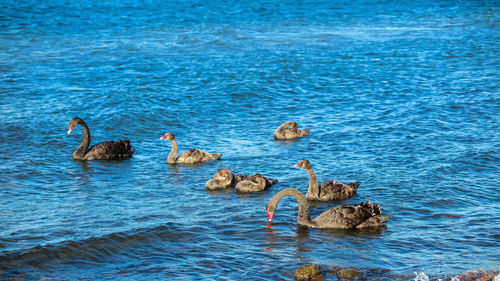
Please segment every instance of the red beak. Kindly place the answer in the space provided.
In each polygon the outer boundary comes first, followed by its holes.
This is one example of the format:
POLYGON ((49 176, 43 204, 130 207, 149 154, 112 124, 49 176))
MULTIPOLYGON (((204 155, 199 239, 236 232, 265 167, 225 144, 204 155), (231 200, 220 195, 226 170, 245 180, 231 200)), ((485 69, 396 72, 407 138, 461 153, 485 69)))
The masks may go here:
POLYGON ((297 167, 302 167, 302 162, 300 162, 295 165, 297 167))
POLYGON ((272 223, 272 219, 273 219, 274 212, 270 212, 269 209, 266 209, 268 216, 268 224, 272 223))
POLYGON ((72 131, 74 127, 70 125, 69 124, 69 128, 67 134, 69 135, 72 131))
POLYGON ((160 138, 161 139, 166 139, 167 137, 165 135, 160 138))

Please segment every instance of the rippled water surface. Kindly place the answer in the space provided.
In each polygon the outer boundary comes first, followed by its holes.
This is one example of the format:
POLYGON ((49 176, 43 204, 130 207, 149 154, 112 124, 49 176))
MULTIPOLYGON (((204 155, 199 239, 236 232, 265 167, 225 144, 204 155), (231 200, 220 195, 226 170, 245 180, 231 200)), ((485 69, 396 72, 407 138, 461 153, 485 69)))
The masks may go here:
POLYGON ((500 5, 492 1, 254 1, 239 3, 232 1, 88 1, 84 3, 57 1, 2 1, 0 9, 0 278, 113 279, 149 280, 171 278, 179 279, 253 280, 292 279, 295 269, 306 263, 320 263, 328 280, 336 280, 333 268, 355 266, 367 280, 412 280, 419 271, 435 278, 449 277, 470 270, 499 270, 500 237, 500 76, 500 5), (280 203, 272 228, 267 228, 266 202, 279 190, 292 187, 306 192, 308 183, 306 171, 292 167, 302 159, 310 159, 320 182, 333 180, 361 182, 357 196, 342 202, 312 204, 312 216, 337 205, 369 200, 381 204, 383 213, 392 217, 385 228, 368 231, 329 231, 297 227, 297 201, 287 197, 280 203), (72 161, 71 154, 80 142, 83 130, 78 126, 70 136, 66 134, 70 118, 77 116, 88 122, 94 143, 107 140, 130 139, 137 151, 129 161, 72 161), (206 192, 205 183, 222 167, 237 173, 258 173, 278 179, 279 183, 264 193, 243 195, 232 192, 206 192), (167 130, 175 134, 182 152, 192 147, 223 154, 223 160, 192 167, 166 165, 171 143, 158 140, 167 130), (293 142, 275 142, 272 133, 282 122, 292 120, 312 130, 310 136, 293 142))

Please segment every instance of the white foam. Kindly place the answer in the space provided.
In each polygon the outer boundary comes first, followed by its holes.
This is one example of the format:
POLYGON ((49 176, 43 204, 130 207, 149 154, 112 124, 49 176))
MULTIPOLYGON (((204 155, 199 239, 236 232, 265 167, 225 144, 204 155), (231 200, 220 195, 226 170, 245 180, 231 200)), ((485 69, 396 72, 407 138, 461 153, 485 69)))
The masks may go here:
POLYGON ((420 273, 414 272, 416 276, 412 281, 429 281, 429 277, 423 272, 420 273))

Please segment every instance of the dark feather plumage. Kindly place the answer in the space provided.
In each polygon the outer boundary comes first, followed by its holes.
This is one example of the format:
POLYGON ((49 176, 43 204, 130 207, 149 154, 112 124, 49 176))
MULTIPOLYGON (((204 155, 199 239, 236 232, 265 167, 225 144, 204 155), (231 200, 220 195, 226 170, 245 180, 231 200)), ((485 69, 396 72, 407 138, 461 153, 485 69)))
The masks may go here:
POLYGON ((356 182, 354 183, 350 183, 346 185, 341 182, 337 181, 328 181, 323 183, 319 188, 320 195, 319 193, 319 198, 323 200, 329 200, 336 199, 341 200, 349 198, 353 196, 356 192, 360 184, 356 182))
POLYGON ((87 160, 99 159, 106 160, 114 160, 125 159, 131 157, 136 150, 131 147, 130 141, 126 140, 120 140, 118 141, 107 141, 99 143, 91 147, 86 154, 87 160))
POLYGON ((112 141, 107 141, 99 143, 89 148, 90 140, 90 132, 86 122, 79 118, 74 118, 69 122, 69 126, 68 135, 77 125, 81 125, 83 129, 83 135, 81 143, 79 147, 74 151, 73 155, 73 159, 78 160, 116 160, 123 159, 131 157, 135 150, 131 146, 130 141, 126 140, 112 141))
POLYGON ((271 222, 279 201, 285 196, 292 196, 296 198, 299 204, 299 210, 297 218, 298 224, 305 226, 319 228, 337 228, 344 229, 355 228, 376 227, 384 225, 389 220, 390 216, 381 216, 381 210, 380 205, 370 203, 372 202, 361 203, 357 205, 349 205, 339 206, 325 211, 312 220, 311 221, 309 205, 304 195, 299 190, 288 188, 279 192, 269 200, 266 206, 269 218, 269 222, 271 222))

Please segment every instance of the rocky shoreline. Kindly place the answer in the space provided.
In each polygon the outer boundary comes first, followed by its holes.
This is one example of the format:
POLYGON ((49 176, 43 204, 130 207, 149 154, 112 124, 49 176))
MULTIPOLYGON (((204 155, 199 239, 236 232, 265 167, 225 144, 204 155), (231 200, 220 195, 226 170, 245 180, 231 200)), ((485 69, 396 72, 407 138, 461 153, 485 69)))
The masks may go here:
POLYGON ((334 280, 400 280, 423 281, 500 281, 500 271, 487 271, 481 270, 469 271, 455 276, 447 277, 437 277, 429 276, 424 273, 417 273, 415 272, 413 276, 392 274, 388 270, 382 269, 359 269, 355 267, 322 267, 318 264, 307 264, 298 268, 295 272, 295 280, 311 280, 315 281, 334 280))

